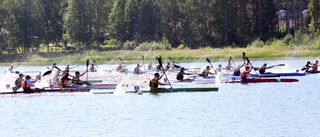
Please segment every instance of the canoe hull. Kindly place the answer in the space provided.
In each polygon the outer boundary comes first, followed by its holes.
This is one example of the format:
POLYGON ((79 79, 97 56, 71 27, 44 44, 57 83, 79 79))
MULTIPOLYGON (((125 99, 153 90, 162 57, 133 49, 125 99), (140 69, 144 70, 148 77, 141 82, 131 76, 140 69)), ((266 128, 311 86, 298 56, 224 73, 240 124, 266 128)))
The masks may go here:
POLYGON ((77 88, 51 88, 53 89, 49 88, 43 88, 45 89, 40 89, 33 92, 25 92, 21 91, 13 92, 1 92, 0 94, 4 95, 5 94, 26 94, 41 93, 53 93, 57 92, 61 93, 65 93, 80 92, 88 92, 91 90, 89 89, 84 89, 86 88, 81 89, 77 88))
POLYGON ((173 92, 207 92, 218 91, 219 88, 217 87, 195 87, 193 88, 171 88, 173 89, 169 88, 162 88, 155 90, 146 90, 130 91, 126 91, 126 93, 135 93, 139 92, 152 93, 158 93, 173 92))
POLYGON ((240 80, 240 83, 259 83, 274 82, 296 82, 300 81, 298 79, 290 78, 267 78, 269 79, 265 78, 267 79, 250 79, 240 80))
POLYGON ((306 76, 306 74, 304 73, 298 73, 294 72, 290 73, 274 73, 268 72, 264 74, 270 74, 279 75, 280 77, 293 76, 306 76))

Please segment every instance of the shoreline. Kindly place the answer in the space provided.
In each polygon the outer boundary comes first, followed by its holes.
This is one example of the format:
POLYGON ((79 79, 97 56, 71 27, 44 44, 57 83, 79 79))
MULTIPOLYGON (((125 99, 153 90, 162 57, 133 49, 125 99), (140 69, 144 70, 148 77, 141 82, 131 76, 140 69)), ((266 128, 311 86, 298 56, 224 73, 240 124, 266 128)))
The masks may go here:
POLYGON ((121 62, 120 57, 124 63, 138 63, 144 61, 146 65, 150 61, 156 61, 156 56, 161 56, 165 61, 172 62, 169 57, 176 62, 192 62, 201 61, 206 62, 205 58, 210 58, 210 60, 215 62, 220 61, 227 61, 231 55, 235 60, 242 60, 242 52, 245 52, 250 59, 268 60, 285 59, 301 59, 312 58, 316 59, 320 57, 320 50, 308 50, 304 49, 300 50, 270 49, 258 48, 227 48, 221 49, 203 48, 205 49, 187 50, 180 50, 158 51, 131 51, 123 50, 102 52, 96 51, 91 51, 80 53, 43 53, 28 55, 18 54, 20 55, 6 55, 1 59, 0 66, 7 66, 13 64, 18 64, 20 61, 22 65, 35 65, 44 66, 51 65, 54 63, 65 65, 69 64, 72 65, 81 65, 85 64, 87 59, 90 59, 90 64, 94 62, 98 64, 117 64, 121 62))

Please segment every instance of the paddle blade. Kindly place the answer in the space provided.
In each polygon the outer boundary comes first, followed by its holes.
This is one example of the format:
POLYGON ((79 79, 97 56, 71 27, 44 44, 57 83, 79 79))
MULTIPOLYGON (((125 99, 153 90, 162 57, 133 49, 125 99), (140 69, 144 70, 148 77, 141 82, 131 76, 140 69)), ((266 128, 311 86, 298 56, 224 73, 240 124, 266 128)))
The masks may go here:
POLYGON ((144 55, 142 55, 142 60, 144 60, 144 55))
POLYGON ((210 59, 208 58, 206 58, 206 61, 210 63, 211 63, 210 59))
POLYGON ((246 57, 246 53, 244 51, 242 54, 243 59, 244 58, 246 57))
POLYGON ((161 68, 163 68, 162 64, 162 60, 160 55, 159 57, 157 57, 158 62, 161 68))
POLYGON ((90 66, 89 65, 89 59, 87 59, 86 63, 86 67, 90 66))
POLYGON ((275 65, 278 66, 285 66, 285 64, 277 64, 279 65, 275 65))
POLYGON ((53 67, 57 69, 60 71, 63 71, 61 69, 56 66, 53 67))
POLYGON ((15 71, 16 74, 20 74, 20 72, 19 71, 15 71))
POLYGON ((42 76, 44 76, 48 75, 52 73, 52 70, 49 70, 45 72, 42 76))
POLYGON ((123 61, 121 57, 119 57, 119 60, 122 62, 123 61))
POLYGON ((94 59, 93 62, 94 63, 96 63, 94 59))

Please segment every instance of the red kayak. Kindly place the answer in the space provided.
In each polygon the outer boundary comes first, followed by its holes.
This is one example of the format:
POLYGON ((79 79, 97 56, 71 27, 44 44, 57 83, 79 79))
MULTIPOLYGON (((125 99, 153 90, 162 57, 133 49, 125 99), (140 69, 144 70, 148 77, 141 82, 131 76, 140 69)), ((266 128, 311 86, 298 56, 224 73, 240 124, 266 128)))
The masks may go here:
POLYGON ((271 82, 296 82, 300 81, 298 79, 290 78, 266 78, 264 79, 248 79, 242 80, 239 82, 244 83, 256 83, 271 82))

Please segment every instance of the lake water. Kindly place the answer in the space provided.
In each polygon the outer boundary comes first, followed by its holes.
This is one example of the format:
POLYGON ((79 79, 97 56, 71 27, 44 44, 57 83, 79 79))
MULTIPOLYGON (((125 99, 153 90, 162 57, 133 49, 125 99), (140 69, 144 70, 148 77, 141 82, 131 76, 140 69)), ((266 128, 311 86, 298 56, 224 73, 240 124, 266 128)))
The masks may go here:
MULTIPOLYGON (((42 94, 7 96, 0 96, 0 112, 2 116, 0 120, 0 134, 4 137, 16 137, 21 136, 26 137, 49 136, 86 137, 98 136, 113 137, 210 137, 214 136, 229 137, 251 136, 258 137, 291 137, 320 136, 320 75, 316 74, 312 74, 307 76, 295 77, 300 81, 292 83, 219 84, 219 92, 186 92, 151 94, 145 93, 141 95, 135 94, 95 94, 87 93, 65 94, 42 94)), ((307 59, 295 60, 259 61, 254 62, 254 65, 259 66, 266 62, 270 65, 274 64, 285 63, 287 66, 270 69, 276 72, 293 72, 301 67, 306 63, 307 59)), ((2 74, 5 76, 0 79, 2 83, 1 90, 6 90, 4 84, 15 79, 16 75, 12 75, 2 74)), ((204 67, 209 63, 203 62, 201 63, 180 63, 184 66, 189 67, 199 66, 204 67)), ((45 68, 40 66, 27 67, 21 65, 21 69, 45 70, 45 68)), ((144 79, 136 79, 132 78, 124 81, 133 83, 144 79)), ((100 69, 102 67, 110 68, 115 66, 99 65, 100 69)), ((119 78, 109 78, 113 76, 105 76, 105 78, 119 80, 119 78)), ((8 67, 1 67, 0 69, 2 73, 8 67)), ((78 70, 84 70, 86 66, 80 66, 78 70)), ((128 66, 133 68, 133 64, 128 66)), ((220 63, 214 63, 215 66, 220 63)), ((153 75, 146 75, 150 77, 153 75)))

